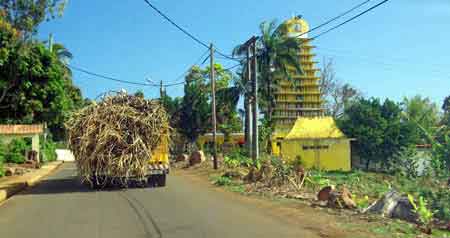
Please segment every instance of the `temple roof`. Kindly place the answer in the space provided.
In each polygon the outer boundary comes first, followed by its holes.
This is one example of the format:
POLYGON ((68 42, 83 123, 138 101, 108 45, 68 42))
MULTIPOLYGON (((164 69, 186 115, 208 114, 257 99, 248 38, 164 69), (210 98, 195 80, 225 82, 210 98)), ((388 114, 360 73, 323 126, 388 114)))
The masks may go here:
POLYGON ((332 117, 317 117, 311 118, 299 117, 295 123, 295 124, 291 130, 285 138, 285 139, 289 140, 302 139, 327 139, 346 138, 342 131, 337 127, 335 122, 332 117))

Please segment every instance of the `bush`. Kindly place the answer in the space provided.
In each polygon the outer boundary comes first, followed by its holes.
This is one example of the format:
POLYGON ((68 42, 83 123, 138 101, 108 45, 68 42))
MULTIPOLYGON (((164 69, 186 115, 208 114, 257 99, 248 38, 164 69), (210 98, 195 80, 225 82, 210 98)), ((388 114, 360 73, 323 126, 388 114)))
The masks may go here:
POLYGON ((10 163, 15 163, 20 164, 25 163, 26 159, 25 155, 26 151, 30 149, 30 145, 23 139, 14 139, 8 144, 7 148, 7 152, 5 155, 5 162, 10 163))
POLYGON ((5 156, 7 152, 7 148, 2 142, 0 137, 0 161, 2 164, 5 160, 5 156))
POLYGON ((245 153, 240 150, 237 150, 233 151, 224 157, 224 163, 227 167, 232 168, 236 168, 241 166, 250 167, 253 165, 253 162, 251 158, 247 156, 246 155, 245 153))
POLYGON ((41 161, 43 162, 47 162, 56 161, 57 157, 56 151, 57 145, 53 141, 49 140, 45 142, 47 143, 43 143, 41 147, 41 153, 42 157, 41 161))
POLYGON ((232 180, 230 178, 223 176, 221 176, 214 179, 214 184, 220 186, 228 186, 233 184, 232 180))
POLYGON ((441 189, 440 191, 434 192, 430 190, 426 191, 423 191, 421 195, 425 197, 430 201, 431 209, 434 211, 436 211, 435 216, 436 218, 447 221, 450 221, 450 192, 445 190, 446 189, 441 189))

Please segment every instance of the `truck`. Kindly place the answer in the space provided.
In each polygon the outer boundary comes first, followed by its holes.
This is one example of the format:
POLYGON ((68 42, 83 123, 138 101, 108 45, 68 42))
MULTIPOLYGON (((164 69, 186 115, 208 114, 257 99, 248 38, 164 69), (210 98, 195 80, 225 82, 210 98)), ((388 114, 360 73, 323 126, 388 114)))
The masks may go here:
MULTIPOLYGON (((170 172, 169 151, 169 141, 168 136, 164 136, 161 140, 161 143, 156 148, 153 152, 152 156, 148 160, 148 171, 145 181, 140 181, 133 177, 129 180, 132 182, 131 186, 146 187, 165 187, 166 185, 167 176, 170 172)), ((93 188, 98 189, 102 188, 106 186, 110 186, 121 185, 121 184, 117 182, 121 179, 106 174, 102 175, 94 175, 94 173, 91 177, 92 184, 91 184, 93 188)))

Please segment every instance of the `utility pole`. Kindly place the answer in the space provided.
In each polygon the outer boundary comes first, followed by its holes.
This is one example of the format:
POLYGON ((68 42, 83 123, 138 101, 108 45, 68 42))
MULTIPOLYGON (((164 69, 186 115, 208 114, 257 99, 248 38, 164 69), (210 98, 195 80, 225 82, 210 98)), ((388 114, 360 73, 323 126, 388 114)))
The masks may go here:
POLYGON ((253 116, 252 121, 253 119, 253 140, 252 138, 253 144, 253 149, 252 158, 255 166, 256 166, 256 162, 259 157, 259 150, 258 129, 258 85, 257 60, 256 37, 253 37, 252 44, 253 64, 253 68, 252 72, 253 76, 253 80, 252 84, 253 88, 252 112, 253 116))
POLYGON ((217 156, 217 151, 216 130, 216 113, 215 84, 215 79, 214 58, 214 47, 212 43, 210 45, 210 69, 211 87, 212 97, 211 101, 212 109, 212 124, 213 128, 212 132, 213 136, 213 163, 214 169, 218 169, 217 156))
POLYGON ((162 102, 164 92, 163 89, 163 82, 161 79, 160 84, 160 99, 162 102))
POLYGON ((247 153, 248 151, 250 157, 252 153, 252 134, 251 123, 252 125, 251 118, 252 110, 251 102, 250 87, 246 87, 251 82, 251 65, 252 67, 250 55, 251 50, 249 46, 247 46, 246 54, 247 66, 246 79, 244 93, 245 91, 245 98, 244 96, 245 104, 245 138, 247 153))

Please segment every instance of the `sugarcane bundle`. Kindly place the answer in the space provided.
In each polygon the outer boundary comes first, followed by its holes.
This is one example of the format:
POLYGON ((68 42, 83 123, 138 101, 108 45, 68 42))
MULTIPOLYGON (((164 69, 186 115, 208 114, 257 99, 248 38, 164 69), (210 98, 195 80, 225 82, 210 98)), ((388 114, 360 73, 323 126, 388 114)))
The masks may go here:
MULTIPOLYGON (((118 181, 124 185, 132 178, 143 180, 148 172, 148 162, 153 152, 161 142, 162 138, 168 135, 170 129, 167 114, 161 104, 154 100, 146 100, 142 97, 132 96, 125 93, 118 93, 105 96, 100 102, 88 106, 73 114, 66 124, 68 131, 69 147, 74 155, 79 174, 84 182, 99 183, 98 178, 100 177, 118 181)), ((106 183, 104 178, 101 183, 106 183)))

